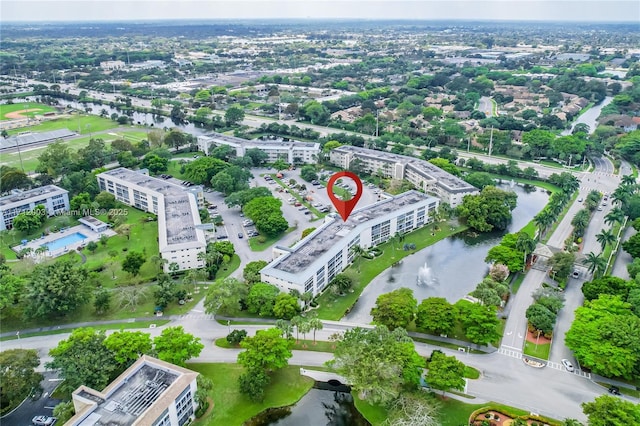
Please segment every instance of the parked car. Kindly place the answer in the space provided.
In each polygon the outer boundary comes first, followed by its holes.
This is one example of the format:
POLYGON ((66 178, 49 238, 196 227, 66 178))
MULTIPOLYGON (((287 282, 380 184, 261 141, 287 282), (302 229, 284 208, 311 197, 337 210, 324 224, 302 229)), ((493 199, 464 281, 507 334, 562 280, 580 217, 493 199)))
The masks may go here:
POLYGON ((299 207, 303 205, 299 202, 295 202, 294 205, 295 207, 299 207))
POLYGON ((43 415, 38 415, 40 416, 35 416, 32 420, 32 424, 36 426, 51 426, 55 424, 57 420, 57 418, 43 415))
POLYGON ((565 368, 568 372, 573 372, 575 371, 574 367, 570 361, 566 359, 562 359, 561 362, 565 368))
POLYGON ((608 390, 608 392, 614 395, 621 395, 619 388, 616 386, 610 386, 608 390))
POLYGON ((221 235, 217 236, 217 239, 222 240, 222 239, 226 239, 229 238, 225 235, 221 235))

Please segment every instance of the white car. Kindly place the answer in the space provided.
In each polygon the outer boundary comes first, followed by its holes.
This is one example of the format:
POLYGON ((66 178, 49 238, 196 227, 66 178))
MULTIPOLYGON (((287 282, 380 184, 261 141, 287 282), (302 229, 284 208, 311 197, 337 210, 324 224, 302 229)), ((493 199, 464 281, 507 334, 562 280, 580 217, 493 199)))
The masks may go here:
POLYGON ((570 361, 566 359, 562 359, 561 362, 565 368, 568 372, 574 372, 574 367, 570 361))
POLYGON ((36 426, 51 426, 55 424, 58 418, 41 415, 37 416, 35 416, 32 420, 32 424, 36 426))

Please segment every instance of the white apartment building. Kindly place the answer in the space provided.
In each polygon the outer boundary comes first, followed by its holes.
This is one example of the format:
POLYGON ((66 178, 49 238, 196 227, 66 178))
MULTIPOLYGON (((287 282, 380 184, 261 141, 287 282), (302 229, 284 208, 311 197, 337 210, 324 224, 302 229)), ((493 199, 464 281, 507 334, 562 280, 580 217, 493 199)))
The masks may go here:
POLYGON ((116 60, 112 61, 104 61, 100 62, 100 67, 105 70, 111 70, 124 69, 126 65, 123 61, 119 60, 116 60))
POLYGON ((261 270, 261 281, 275 285, 286 292, 294 288, 301 293, 310 292, 315 296, 321 292, 336 275, 346 269, 353 259, 352 247, 358 245, 364 248, 370 248, 388 240, 397 233, 403 234, 422 227, 432 221, 429 212, 438 208, 439 200, 434 197, 412 190, 357 210, 352 213, 346 222, 336 215, 328 215, 321 226, 291 248, 279 246, 274 247, 274 260, 261 270))
POLYGON ((198 149, 208 155, 212 148, 221 145, 226 145, 234 148, 238 157, 244 156, 247 149, 257 148, 265 152, 268 156, 267 162, 273 162, 280 158, 291 164, 296 163, 315 163, 320 152, 320 144, 294 141, 273 141, 249 140, 221 134, 217 133, 211 133, 206 135, 198 136, 198 149))
POLYGON ((142 171, 134 171, 124 168, 119 168, 99 174, 97 178, 100 189, 113 194, 118 201, 145 211, 157 214, 159 231, 159 248, 160 256, 167 261, 164 265, 164 270, 168 272, 169 264, 176 262, 181 270, 202 268, 205 261, 198 259, 198 253, 206 251, 206 241, 199 214, 199 208, 203 208, 204 202, 202 188, 198 187, 185 188, 158 178, 150 177, 142 171))
POLYGON ((0 198, 0 231, 12 228, 14 218, 22 212, 31 211, 38 205, 43 205, 47 212, 48 216, 53 216, 69 210, 70 206, 69 204, 68 191, 52 184, 45 186, 25 191, 14 190, 11 195, 5 196, 0 198))
POLYGON ((197 405, 194 398, 197 388, 196 379, 199 373, 144 355, 101 392, 82 385, 71 394, 76 414, 64 425, 73 426, 105 425, 118 426, 182 426, 193 420, 197 405))
POLYGON ((395 154, 387 152, 345 145, 330 151, 330 160, 333 164, 346 170, 352 168, 355 162, 359 162, 359 166, 364 171, 371 174, 378 173, 387 178, 398 179, 405 179, 412 183, 415 187, 427 193, 433 194, 452 207, 456 207, 461 204, 464 196, 479 193, 478 189, 459 178, 454 176, 447 172, 424 160, 413 157, 395 154))

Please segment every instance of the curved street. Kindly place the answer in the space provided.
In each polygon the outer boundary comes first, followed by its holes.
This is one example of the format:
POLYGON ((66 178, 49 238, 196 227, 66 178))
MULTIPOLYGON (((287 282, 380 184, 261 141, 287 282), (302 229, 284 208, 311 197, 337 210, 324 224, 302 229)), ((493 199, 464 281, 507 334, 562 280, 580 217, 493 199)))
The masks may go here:
MULTIPOLYGON (((564 344, 564 335, 570 326, 575 308, 582 304, 582 295, 578 286, 588 277, 583 270, 578 280, 571 279, 567 290, 565 306, 559 316, 549 366, 540 370, 527 366, 522 360, 522 349, 526 327, 525 310, 532 303, 531 293, 545 280, 545 272, 533 269, 527 275, 512 303, 509 317, 506 323, 501 347, 496 353, 479 355, 469 354, 420 343, 415 344, 420 355, 427 356, 434 349, 439 349, 446 353, 456 355, 461 361, 480 370, 482 374, 479 379, 469 381, 467 393, 475 397, 523 408, 532 412, 556 418, 570 418, 585 419, 580 403, 590 401, 607 391, 587 378, 579 369, 576 373, 566 372, 558 363, 561 358, 573 358, 564 344)), ((232 328, 245 329, 251 334, 257 330, 270 327, 263 325, 247 325, 227 327, 218 323, 205 313, 201 302, 189 314, 173 319, 167 326, 181 325, 189 332, 202 339, 205 349, 194 362, 235 362, 239 350, 223 349, 213 345, 214 339, 226 336, 232 328)), ((613 174, 613 167, 608 159, 594 159, 595 169, 592 173, 578 173, 581 182, 579 198, 584 198, 589 191, 594 189, 604 193, 611 193, 618 185, 620 178, 613 174)), ((2 342, 2 349, 22 348, 38 350, 43 363, 49 360, 48 351, 70 335, 66 334, 24 338, 2 342)), ((582 206, 576 201, 550 238, 549 246, 561 247, 571 231, 571 218, 582 206)), ((584 238, 584 252, 598 251, 599 247, 594 237, 604 225, 604 217, 609 206, 601 211, 597 211, 584 238)), ((290 364, 318 366, 332 358, 332 354, 306 351, 295 351, 290 364)), ((354 326, 325 322, 325 328, 317 333, 318 340, 327 340, 330 334, 354 326)), ((240 254, 243 264, 250 260, 264 259, 270 261, 270 250, 265 252, 240 254)), ((559 169, 529 163, 543 176, 563 171, 559 169)), ((227 232, 236 247, 247 246, 246 242, 234 237, 240 231, 232 226, 227 232)), ((295 123, 298 127, 308 127, 323 133, 339 131, 319 126, 295 123)), ((295 241, 302 227, 288 235, 282 243, 288 245, 295 241)), ((254 124, 275 121, 248 117, 244 120, 254 124)), ((153 336, 158 335, 164 327, 145 329, 153 336)), ((461 157, 475 156, 485 161, 480 155, 460 153, 461 157)), ((218 202, 220 210, 225 210, 223 203, 218 202)), ((491 157, 490 161, 508 161, 491 157)), ((238 211, 228 213, 240 217, 238 211)), ((623 173, 631 169, 622 167, 623 173)))

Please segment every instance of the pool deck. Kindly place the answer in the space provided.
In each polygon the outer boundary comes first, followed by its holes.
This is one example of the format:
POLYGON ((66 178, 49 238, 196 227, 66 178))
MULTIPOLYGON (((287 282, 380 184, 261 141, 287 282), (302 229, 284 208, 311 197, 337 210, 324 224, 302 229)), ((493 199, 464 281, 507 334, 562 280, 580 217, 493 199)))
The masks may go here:
POLYGON ((117 234, 111 228, 99 233, 95 232, 85 225, 77 225, 58 232, 53 232, 48 235, 29 241, 25 244, 21 244, 12 248, 16 253, 26 248, 31 248, 32 252, 28 255, 37 261, 43 258, 52 258, 60 256, 68 252, 76 250, 79 246, 84 246, 92 241, 98 242, 102 234, 110 237, 117 234), (72 243, 60 248, 42 253, 35 253, 43 245, 76 233, 81 233, 87 237, 83 240, 72 243))

